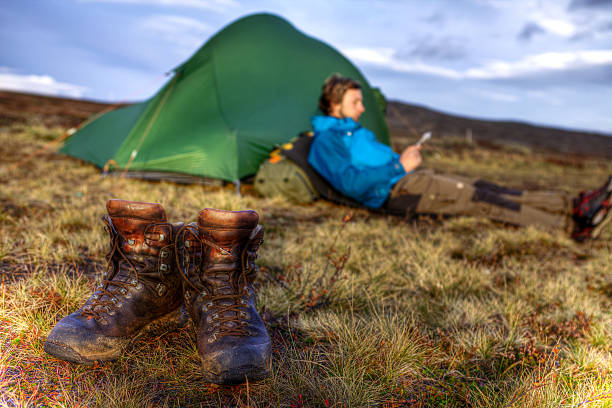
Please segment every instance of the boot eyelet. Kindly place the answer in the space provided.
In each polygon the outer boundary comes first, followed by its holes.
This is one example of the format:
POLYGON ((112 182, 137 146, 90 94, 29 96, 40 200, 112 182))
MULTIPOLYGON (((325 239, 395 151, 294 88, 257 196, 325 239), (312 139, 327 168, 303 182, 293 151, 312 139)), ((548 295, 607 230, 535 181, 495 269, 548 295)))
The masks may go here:
POLYGON ((240 302, 242 305, 247 305, 247 302, 243 299, 241 299, 240 302))
POLYGON ((213 305, 212 301, 210 302, 208 302, 207 305, 208 307, 212 307, 213 305))
POLYGON ((133 245, 135 244, 135 240, 133 239, 129 239, 128 241, 128 245, 132 246, 133 245))
POLYGON ((138 283, 135 287, 135 289, 139 290, 142 289, 143 286, 142 283, 138 282, 138 283))
POLYGON ((160 257, 162 258, 166 258, 168 256, 168 252, 166 250, 162 250, 161 252, 160 250, 160 257))
POLYGON ((204 289, 201 293, 201 296, 206 297, 208 295, 206 291, 204 289))
POLYGON ((125 298, 128 299, 132 298, 132 293, 127 292, 129 293, 125 294, 125 298))
POLYGON ((247 318, 247 314, 244 312, 240 312, 240 315, 241 317, 246 319, 247 318))
POLYGON ((216 312, 213 316, 213 319, 218 319, 219 317, 219 316, 216 312))
POLYGON ((96 294, 92 295, 92 299, 96 300, 99 299, 99 295, 98 293, 94 293, 96 294))
POLYGON ((123 288, 121 290, 120 288, 120 293, 124 295, 128 294, 127 293, 127 289, 123 288))
POLYGON ((115 314, 115 310, 111 309, 106 313, 110 316, 113 316, 115 314))
POLYGON ((156 286, 156 288, 158 296, 162 296, 166 293, 167 289, 166 286, 160 283, 156 286))
POLYGON ((164 241, 165 237, 165 235, 160 233, 159 236, 159 241, 164 241))
POLYGON ((134 279, 131 279, 130 283, 135 286, 135 284, 136 286, 138 282, 137 280, 133 278, 134 279))
POLYGON ((123 305, 122 304, 121 302, 117 302, 116 305, 117 308, 119 308, 123 305))
POLYGON ((216 340, 216 336, 214 335, 208 338, 208 343, 212 343, 216 340))
POLYGON ((160 270, 163 271, 167 271, 168 269, 168 265, 164 264, 160 264, 160 270))
POLYGON ((191 247, 190 246, 190 241, 186 240, 188 241, 185 241, 184 246, 187 248, 191 247))

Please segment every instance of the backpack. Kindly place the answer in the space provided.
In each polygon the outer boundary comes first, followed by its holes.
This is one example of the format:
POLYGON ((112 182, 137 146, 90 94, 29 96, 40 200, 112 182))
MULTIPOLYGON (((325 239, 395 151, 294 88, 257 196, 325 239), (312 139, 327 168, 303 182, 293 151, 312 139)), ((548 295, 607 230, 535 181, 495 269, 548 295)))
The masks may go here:
POLYGON ((289 143, 272 152, 269 159, 264 162, 260 167, 255 177, 254 186, 255 190, 261 195, 265 197, 270 197, 281 196, 286 198, 295 203, 302 204, 307 204, 316 200, 320 196, 313 186, 304 170, 293 161, 282 154, 282 149, 291 149, 291 144, 289 143))

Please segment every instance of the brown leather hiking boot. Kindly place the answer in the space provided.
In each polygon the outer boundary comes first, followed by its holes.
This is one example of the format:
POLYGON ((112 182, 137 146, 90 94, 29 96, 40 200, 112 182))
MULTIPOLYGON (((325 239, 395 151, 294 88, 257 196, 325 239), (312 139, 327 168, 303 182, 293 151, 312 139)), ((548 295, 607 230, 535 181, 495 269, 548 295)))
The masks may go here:
POLYGON ((183 228, 177 236, 177 262, 185 280, 184 293, 186 307, 193 320, 196 331, 198 351, 202 362, 204 377, 209 382, 226 385, 260 380, 269 376, 271 360, 271 341, 264 324, 255 307, 255 294, 252 284, 256 274, 255 259, 264 234, 263 227, 258 225, 259 215, 253 211, 227 211, 212 209, 205 209, 200 212, 197 224, 193 223, 183 228))
POLYGON ((80 309, 59 321, 48 336, 44 346, 46 352, 62 360, 85 364, 116 359, 128 343, 145 328, 153 323, 180 324, 182 297, 182 281, 174 263, 174 235, 184 224, 170 224, 166 222, 166 214, 160 204, 135 202, 119 200, 109 200, 107 204, 108 215, 102 217, 110 236, 110 251, 107 256, 108 268, 101 284, 80 309))

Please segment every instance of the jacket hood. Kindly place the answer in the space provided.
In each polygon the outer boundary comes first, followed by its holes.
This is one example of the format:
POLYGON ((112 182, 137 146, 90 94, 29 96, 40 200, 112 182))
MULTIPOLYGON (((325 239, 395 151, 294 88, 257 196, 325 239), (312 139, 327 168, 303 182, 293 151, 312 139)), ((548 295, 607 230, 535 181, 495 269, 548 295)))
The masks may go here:
POLYGON ((354 131, 362 126, 351 118, 338 118, 330 116, 315 116, 311 118, 311 123, 315 132, 322 132, 332 128, 339 131, 354 131))

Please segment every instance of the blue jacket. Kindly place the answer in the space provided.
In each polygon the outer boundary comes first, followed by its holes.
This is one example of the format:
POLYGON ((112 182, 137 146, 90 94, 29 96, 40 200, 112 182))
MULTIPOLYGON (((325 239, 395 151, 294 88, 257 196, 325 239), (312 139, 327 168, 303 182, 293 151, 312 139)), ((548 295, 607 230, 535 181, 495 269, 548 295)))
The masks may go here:
POLYGON ((310 151, 308 159, 309 164, 336 189, 345 195, 352 198, 368 207, 379 208, 386 200, 393 185, 406 174, 404 169, 399 160, 399 155, 388 146, 377 141, 373 133, 350 118, 341 119, 329 116, 315 116, 311 120, 314 131, 314 138, 310 151))

